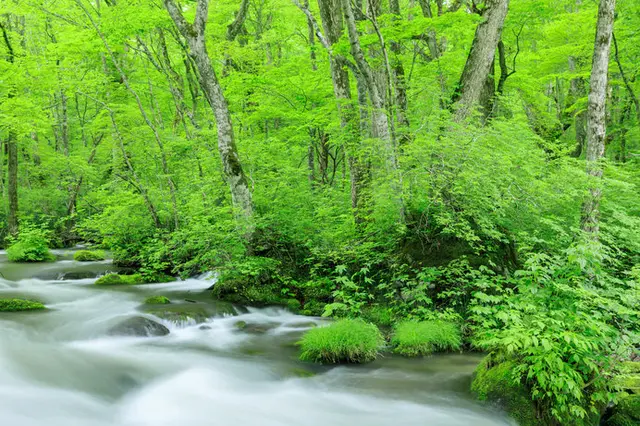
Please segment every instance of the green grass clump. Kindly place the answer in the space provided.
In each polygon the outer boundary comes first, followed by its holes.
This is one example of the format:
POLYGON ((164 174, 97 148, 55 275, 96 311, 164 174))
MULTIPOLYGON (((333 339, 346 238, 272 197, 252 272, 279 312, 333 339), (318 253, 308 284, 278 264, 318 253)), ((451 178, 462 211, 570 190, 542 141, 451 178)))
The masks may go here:
POLYGON ((375 360, 384 341, 383 336, 375 325, 360 320, 342 319, 328 326, 313 329, 304 334, 298 344, 301 348, 300 360, 324 363, 362 363, 375 360))
POLYGON ((170 304, 171 302, 169 298, 165 296, 152 296, 147 298, 144 302, 144 304, 149 304, 153 305, 154 304, 158 305, 161 304, 170 304))
POLYGON ((460 349, 462 342, 460 330, 456 324, 443 321, 428 321, 420 322, 408 321, 400 323, 396 326, 394 335, 391 342, 394 347, 394 351, 406 356, 421 356, 428 355, 434 352, 443 351, 452 351, 460 349))
POLYGON ((127 285, 140 284, 144 282, 143 278, 140 274, 126 275, 122 275, 114 273, 110 273, 103 276, 98 279, 95 283, 97 285, 127 285))
POLYGON ((100 261, 105 260, 105 252, 98 250, 94 251, 88 250, 80 250, 74 253, 74 260, 82 262, 91 261, 100 261))
POLYGON ((42 303, 36 301, 21 299, 0 299, 0 312, 13 312, 20 311, 41 310, 46 308, 42 303))

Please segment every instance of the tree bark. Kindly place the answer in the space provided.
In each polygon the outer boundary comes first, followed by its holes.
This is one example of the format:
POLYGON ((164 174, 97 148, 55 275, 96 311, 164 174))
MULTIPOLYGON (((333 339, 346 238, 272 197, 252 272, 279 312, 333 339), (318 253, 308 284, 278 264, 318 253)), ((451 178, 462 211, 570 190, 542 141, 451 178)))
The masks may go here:
POLYGON ((481 103, 483 91, 493 64, 497 47, 501 37, 502 30, 509 6, 509 0, 486 0, 484 9, 479 12, 484 19, 477 27, 471 49, 469 54, 457 89, 454 93, 452 100, 456 105, 455 117, 457 121, 462 121, 470 115, 477 106, 481 103))
POLYGON ((9 200, 8 225, 8 231, 10 235, 15 236, 19 233, 18 212, 18 149, 15 132, 10 131, 9 136, 6 142, 7 146, 8 162, 7 166, 8 172, 8 196, 9 200))
POLYGON ((193 59, 198 70, 198 77, 199 83, 212 110, 216 121, 218 137, 218 147, 221 158, 225 178, 230 188, 232 202, 236 212, 236 218, 242 221, 246 228, 248 238, 251 239, 253 232, 253 218, 254 214, 252 196, 240 159, 236 145, 231 117, 227 102, 210 59, 206 46, 205 31, 209 4, 209 0, 198 0, 195 20, 193 24, 187 22, 182 14, 181 10, 174 0, 164 0, 165 7, 182 36, 186 39, 190 55, 193 59))
POLYGON ((615 0, 600 0, 590 82, 590 90, 588 100, 587 123, 587 147, 586 151, 587 173, 593 180, 591 181, 588 196, 583 205, 582 216, 582 229, 593 239, 598 240, 601 191, 601 182, 603 171, 599 161, 604 157, 605 148, 606 126, 606 103, 609 60, 614 21, 615 5, 615 0))

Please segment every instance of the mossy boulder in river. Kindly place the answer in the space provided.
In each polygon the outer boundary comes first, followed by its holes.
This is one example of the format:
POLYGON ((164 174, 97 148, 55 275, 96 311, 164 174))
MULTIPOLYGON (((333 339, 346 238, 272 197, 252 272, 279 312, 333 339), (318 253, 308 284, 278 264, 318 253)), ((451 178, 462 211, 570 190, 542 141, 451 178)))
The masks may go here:
POLYGON ((161 305, 170 304, 171 302, 169 298, 165 296, 151 296, 146 299, 145 298, 144 304, 147 305, 161 305))
POLYGON ((150 337, 155 336, 163 336, 169 334, 170 332, 168 328, 161 324, 148 318, 140 316, 135 316, 122 321, 109 329, 108 335, 126 336, 150 337))
POLYGON ((46 309, 45 305, 37 301, 30 300, 24 299, 0 299, 0 312, 10 312, 27 311, 42 310, 46 309))
POLYGON ((74 260, 82 262, 93 261, 101 261, 105 260, 105 252, 98 250, 80 250, 74 253, 74 260))
POLYGON ((96 280, 95 285, 128 285, 141 284, 145 282, 140 274, 126 275, 122 275, 114 273, 104 275, 96 280))
POLYGON ((374 325, 361 320, 344 319, 337 321, 326 327, 312 329, 305 333, 298 343, 301 349, 300 360, 331 364, 342 363, 363 363, 375 360, 384 342, 384 338, 378 328, 374 325))
POLYGON ((621 398, 617 405, 612 409, 612 414, 604 423, 605 426, 636 426, 640 425, 640 395, 632 395, 621 398))
POLYGON ((494 364, 490 356, 486 356, 477 368, 475 372, 475 376, 471 385, 472 392, 476 395, 479 400, 492 402, 499 405, 518 422, 519 426, 539 426, 545 424, 537 418, 536 409, 527 389, 514 375, 515 363, 508 361, 494 364))
POLYGON ((155 316, 164 320, 179 324, 192 323, 200 324, 206 322, 210 317, 220 316, 235 315, 235 311, 232 305, 224 302, 206 303, 175 303, 175 301, 170 304, 158 305, 144 305, 139 308, 144 312, 155 316))

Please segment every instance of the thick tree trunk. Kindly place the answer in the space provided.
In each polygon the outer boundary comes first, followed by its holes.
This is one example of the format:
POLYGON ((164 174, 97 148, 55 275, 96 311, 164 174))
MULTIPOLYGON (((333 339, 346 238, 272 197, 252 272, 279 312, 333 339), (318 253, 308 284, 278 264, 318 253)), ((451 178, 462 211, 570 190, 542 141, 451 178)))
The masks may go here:
POLYGON ((461 121, 468 117, 481 102, 484 89, 493 64, 497 47, 500 40, 503 26, 508 10, 509 0, 487 0, 481 14, 483 20, 477 27, 471 49, 469 54, 457 89, 452 99, 456 104, 456 120, 461 121))
POLYGON ((598 239, 599 225, 600 198, 602 194, 600 184, 603 173, 600 161, 604 155, 605 149, 606 123, 606 103, 609 60, 614 21, 615 5, 615 0, 600 0, 590 82, 590 89, 588 101, 587 122, 587 147, 586 152, 587 174, 594 179, 591 183, 587 200, 583 203, 582 220, 582 229, 594 239, 598 239))
POLYGON ((205 33, 209 2, 208 0, 198 0, 195 20, 193 24, 188 23, 183 16, 181 10, 173 0, 164 0, 164 4, 176 26, 182 35, 187 41, 190 55, 193 59, 198 70, 198 76, 199 84, 202 89, 215 117, 218 136, 218 147, 222 162, 225 178, 230 188, 233 206, 236 210, 237 218, 242 220, 247 227, 247 235, 250 239, 253 233, 253 207, 252 196, 239 156, 235 141, 231 117, 227 102, 210 59, 206 46, 205 33))
POLYGON ((18 148, 15 133, 10 131, 7 142, 8 166, 8 196, 9 200, 8 223, 8 230, 9 234, 14 236, 18 234, 19 229, 18 218, 18 148))

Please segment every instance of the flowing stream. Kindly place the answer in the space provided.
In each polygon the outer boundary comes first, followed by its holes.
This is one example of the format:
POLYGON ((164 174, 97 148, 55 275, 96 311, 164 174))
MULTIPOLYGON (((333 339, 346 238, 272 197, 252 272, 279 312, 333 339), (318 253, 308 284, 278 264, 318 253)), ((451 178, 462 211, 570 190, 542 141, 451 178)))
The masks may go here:
POLYGON ((119 288, 97 288, 92 285, 97 276, 115 268, 108 262, 74 263, 70 251, 57 251, 58 262, 45 264, 8 264, 5 253, 0 251, 0 298, 25 297, 42 301, 49 309, 45 312, 0 313, 0 420, 4 426, 325 426, 414 426, 466 426, 515 425, 505 415, 475 402, 467 392, 472 372, 480 358, 474 355, 449 355, 418 359, 407 359, 388 355, 373 363, 362 366, 324 367, 298 361, 294 343, 307 328, 324 325, 323 319, 298 316, 277 308, 256 309, 231 306, 212 300, 205 290, 214 283, 205 276, 178 282, 119 288), (181 306, 207 313, 198 321, 191 319, 163 320, 141 311, 141 302, 150 295, 166 295, 181 306), (111 336, 107 331, 122 320, 141 315, 161 323, 171 331, 168 335, 157 337, 111 336), (240 320, 247 324, 241 329, 237 326, 240 320))

